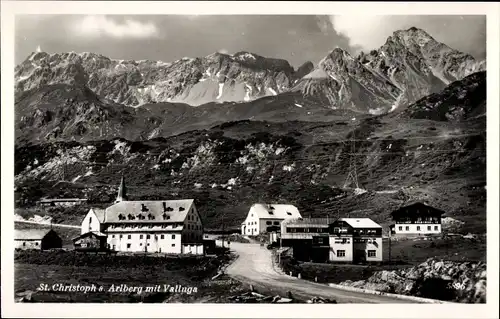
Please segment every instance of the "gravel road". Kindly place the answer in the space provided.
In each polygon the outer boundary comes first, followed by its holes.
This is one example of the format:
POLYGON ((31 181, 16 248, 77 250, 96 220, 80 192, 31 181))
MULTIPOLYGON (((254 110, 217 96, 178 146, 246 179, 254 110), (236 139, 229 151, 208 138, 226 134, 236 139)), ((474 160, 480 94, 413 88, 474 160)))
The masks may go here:
POLYGON ((310 298, 316 296, 320 296, 325 298, 336 299, 338 303, 411 303, 411 301, 397 299, 389 296, 375 295, 338 289, 322 284, 304 280, 285 275, 277 266, 273 264, 271 252, 265 247, 255 243, 247 244, 234 242, 230 244, 230 249, 240 256, 226 270, 227 274, 240 281, 258 286, 262 286, 271 289, 276 289, 290 291, 295 295, 304 298, 310 298))

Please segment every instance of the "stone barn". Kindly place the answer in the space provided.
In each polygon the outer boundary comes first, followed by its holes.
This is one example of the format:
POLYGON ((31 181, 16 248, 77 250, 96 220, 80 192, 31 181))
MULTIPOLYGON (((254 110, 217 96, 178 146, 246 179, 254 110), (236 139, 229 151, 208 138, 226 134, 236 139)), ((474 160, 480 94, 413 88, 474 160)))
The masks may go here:
POLYGON ((46 250, 56 248, 62 248, 62 240, 60 236, 52 229, 25 229, 21 230, 15 230, 14 239, 15 248, 24 249, 31 249, 46 250))

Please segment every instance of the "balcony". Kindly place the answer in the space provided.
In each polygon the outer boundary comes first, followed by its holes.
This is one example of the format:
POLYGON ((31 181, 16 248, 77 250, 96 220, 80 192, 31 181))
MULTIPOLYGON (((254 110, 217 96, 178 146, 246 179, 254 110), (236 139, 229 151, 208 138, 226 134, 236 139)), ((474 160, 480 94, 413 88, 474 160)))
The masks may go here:
POLYGON ((282 233, 281 235, 281 239, 313 239, 313 237, 320 236, 328 237, 330 235, 327 233, 282 233))

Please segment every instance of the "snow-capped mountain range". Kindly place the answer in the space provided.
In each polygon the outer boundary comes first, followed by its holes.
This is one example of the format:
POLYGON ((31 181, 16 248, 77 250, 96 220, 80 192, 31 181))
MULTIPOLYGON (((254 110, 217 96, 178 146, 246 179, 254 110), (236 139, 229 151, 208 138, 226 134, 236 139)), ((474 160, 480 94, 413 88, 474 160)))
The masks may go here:
POLYGON ((15 81, 16 93, 54 84, 65 84, 86 86, 98 95, 108 101, 134 107, 146 104, 163 102, 184 103, 195 106, 213 102, 245 102, 268 96, 275 96, 285 92, 299 93, 306 97, 318 98, 326 109, 351 109, 362 113, 378 114, 392 111, 414 102, 427 95, 438 92, 451 82, 487 68, 485 61, 477 61, 471 56, 453 49, 437 41, 421 29, 411 28, 394 32, 379 49, 353 56, 341 48, 336 48, 315 66, 309 61, 296 70, 285 60, 268 58, 247 52, 239 52, 232 55, 216 53, 200 58, 184 58, 173 62, 116 60, 95 53, 58 53, 34 52, 15 69, 15 81))

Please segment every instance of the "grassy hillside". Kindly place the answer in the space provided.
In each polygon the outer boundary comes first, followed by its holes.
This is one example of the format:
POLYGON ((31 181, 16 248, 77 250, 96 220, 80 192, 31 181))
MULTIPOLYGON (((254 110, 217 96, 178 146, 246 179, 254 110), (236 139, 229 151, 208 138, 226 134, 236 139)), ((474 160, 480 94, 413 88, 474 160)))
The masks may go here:
MULTIPOLYGON (((294 122, 280 123, 246 121, 225 123, 207 130, 194 131, 167 138, 158 138, 141 142, 119 139, 81 143, 65 142, 16 147, 16 191, 17 207, 29 215, 36 200, 42 197, 87 197, 90 205, 106 206, 114 200, 121 175, 125 176, 130 199, 161 199, 194 198, 207 227, 239 226, 254 202, 278 202, 295 204, 304 216, 367 216, 385 225, 390 223, 389 212, 412 200, 421 200, 442 209, 450 216, 467 221, 464 231, 485 232, 486 135, 484 117, 456 123, 414 119, 401 123, 388 116, 365 119, 346 119, 329 123, 294 122), (368 192, 360 194, 354 192, 355 182, 345 184, 347 176, 355 165, 358 178, 358 186, 368 192)), ((51 212, 58 221, 75 223, 82 218, 88 207, 57 210, 51 212)))

